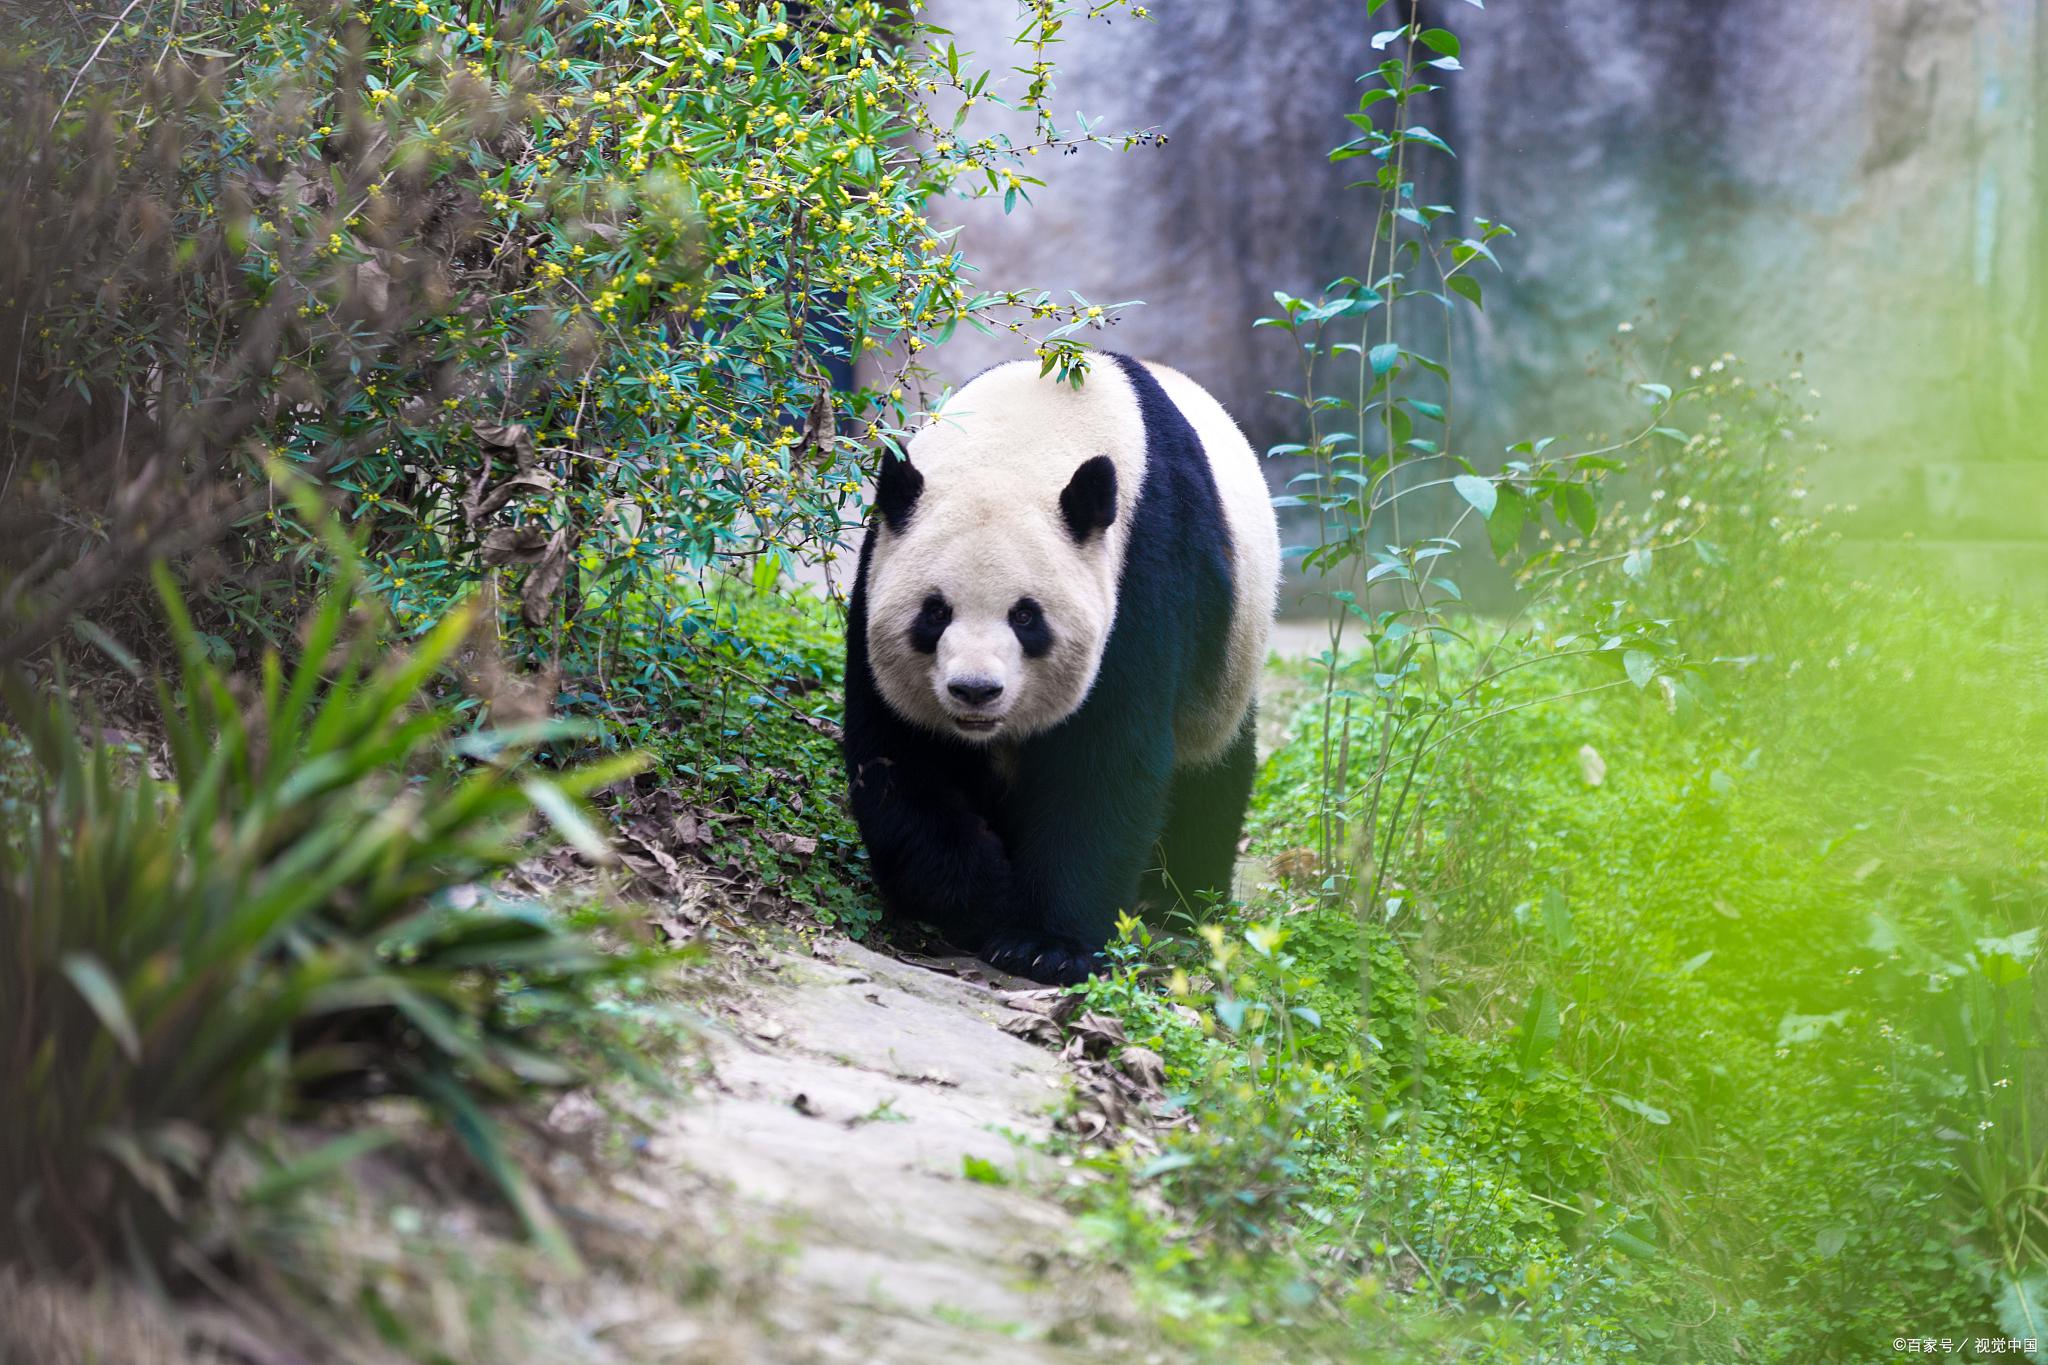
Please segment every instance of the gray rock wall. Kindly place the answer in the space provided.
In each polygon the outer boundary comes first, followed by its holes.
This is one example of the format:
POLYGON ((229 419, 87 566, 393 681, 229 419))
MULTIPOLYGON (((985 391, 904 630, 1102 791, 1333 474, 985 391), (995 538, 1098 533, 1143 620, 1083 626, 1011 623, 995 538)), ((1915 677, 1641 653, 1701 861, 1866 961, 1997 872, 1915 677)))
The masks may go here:
MULTIPOLYGON (((1460 155, 1424 181, 1423 194, 1516 226, 1482 317, 1465 325, 1457 341, 1466 450, 1482 456, 1519 435, 1574 431, 1602 419, 1585 363, 1632 316, 1647 334, 1676 330, 1682 355, 1740 352, 1761 368, 1801 351, 1837 452, 1821 483, 1894 508, 1879 533, 1940 513, 1996 477, 1956 466, 2043 459, 2039 321, 2048 310, 2040 184, 2048 164, 2041 114, 2048 47, 2039 0, 1499 0, 1485 11, 1441 0, 1431 8, 1465 37, 1464 66, 1429 117, 1460 155)), ((1260 445, 1293 438, 1289 407, 1264 396, 1299 377, 1282 336, 1250 327, 1277 288, 1300 294, 1361 268, 1367 225, 1350 166, 1325 163, 1372 55, 1363 4, 1344 0, 1160 0, 1154 22, 1078 25, 1059 49, 1058 110, 1084 110, 1107 128, 1156 126, 1170 136, 1166 148, 1036 159, 1049 185, 1007 218, 991 201, 947 206, 989 284, 1077 289, 1094 301, 1145 300, 1105 341, 1182 367, 1225 399, 1260 445)), ((968 49, 993 53, 1012 29, 1011 7, 993 0, 937 0, 932 9, 968 49)), ((1016 352, 1015 339, 962 335, 940 353, 940 372, 955 379, 1016 352)))

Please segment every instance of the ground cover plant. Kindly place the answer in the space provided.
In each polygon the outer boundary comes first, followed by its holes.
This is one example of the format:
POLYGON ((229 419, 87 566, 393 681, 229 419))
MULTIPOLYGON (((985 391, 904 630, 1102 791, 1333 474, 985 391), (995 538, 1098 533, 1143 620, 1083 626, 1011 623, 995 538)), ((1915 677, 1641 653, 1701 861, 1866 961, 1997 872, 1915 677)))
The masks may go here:
MULTIPOLYGON (((1675 565, 1579 589, 1638 592, 1661 611, 1704 606, 1688 642, 1715 660, 1692 689, 1608 689, 1528 707, 1448 753, 1393 905, 1363 934, 1317 894, 1301 836, 1318 796, 1317 671, 1300 671, 1292 734, 1263 772, 1253 848, 1282 872, 1193 940, 1150 939, 1088 997, 1166 1059, 1168 1090, 1192 1124, 1103 1160, 1113 1177, 1090 1197, 1103 1236, 1159 1276, 1161 1301, 1196 1337, 1244 1322, 1339 1358, 1360 1329, 1473 1359, 1865 1360, 1932 1318, 1977 1357, 2037 1333, 2040 1130, 2040 793, 2024 756, 2041 736, 2039 620, 2011 605, 1960 608, 1922 584, 1862 580, 1830 557, 1830 527, 1845 511, 1809 512, 1787 391, 1720 357, 1672 418, 1692 433, 1642 464, 1614 522, 1698 530, 1675 565), (1347 1020, 1364 951, 1382 1003, 1364 1044, 1347 1020), (1433 1339, 1375 1309, 1397 1287, 1406 1306, 1449 1315, 1433 1339), (1945 656, 1927 643, 1960 625, 1970 646, 1945 656)), ((1550 697, 1523 679, 1510 697, 1550 697)))
MULTIPOLYGON (((158 692, 167 773, 153 775, 153 744, 100 738, 53 678, 5 675, 6 714, 16 740, 0 878, 9 930, 0 969, 7 983, 7 1128, 0 1159, 10 1197, 0 1243, 5 1260, 97 1273, 116 1265, 171 1280, 201 1269, 206 1201, 222 1164, 255 1152, 259 1127, 370 1095, 411 1095, 445 1117, 545 1246, 572 1260, 571 1246, 523 1171, 505 1159, 489 1103, 632 1065, 621 1035, 603 1028, 594 1005, 602 991, 640 965, 479 884, 521 857, 535 811, 596 853, 605 847, 579 797, 631 774, 632 758, 550 774, 532 767, 530 753, 558 727, 459 732, 453 711, 421 700, 426 683, 462 641, 470 622, 457 612, 416 649, 389 656, 343 577, 310 618, 297 662, 266 654, 253 693, 210 661, 167 574, 159 585, 184 672, 158 692)), ((375 1144, 373 1129, 306 1159, 314 1170, 375 1144)), ((276 1192, 307 1178, 285 1161, 253 1182, 276 1192)))

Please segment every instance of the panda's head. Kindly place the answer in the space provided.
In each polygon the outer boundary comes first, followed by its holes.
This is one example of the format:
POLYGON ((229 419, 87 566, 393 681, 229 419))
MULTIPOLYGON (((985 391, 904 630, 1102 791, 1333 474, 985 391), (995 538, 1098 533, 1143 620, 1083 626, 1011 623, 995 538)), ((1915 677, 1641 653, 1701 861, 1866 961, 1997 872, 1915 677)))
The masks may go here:
POLYGON ((878 526, 867 573, 867 644, 876 682, 891 710, 914 724, 973 743, 1025 737, 1056 725, 1079 708, 1095 678, 1114 621, 1120 560, 1117 465, 1106 455, 992 465, 933 460, 931 477, 917 465, 915 444, 910 458, 885 454, 876 496, 878 526))

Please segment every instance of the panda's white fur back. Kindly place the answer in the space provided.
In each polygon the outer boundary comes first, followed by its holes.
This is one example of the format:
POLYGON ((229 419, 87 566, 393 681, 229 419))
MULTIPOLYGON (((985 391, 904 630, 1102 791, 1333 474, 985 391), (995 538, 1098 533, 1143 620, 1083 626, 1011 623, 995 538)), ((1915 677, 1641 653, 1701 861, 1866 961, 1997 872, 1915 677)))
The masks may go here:
MULTIPOLYGON (((1119 581, 1146 474, 1146 433, 1133 383, 1118 364, 1102 357, 1078 389, 1041 375, 1030 360, 1003 364, 982 373, 951 396, 908 446, 907 455, 925 484, 905 533, 878 532, 870 568, 869 644, 878 684, 891 707, 906 718, 943 729, 944 710, 925 689, 904 682, 920 675, 898 624, 913 617, 925 581, 980 585, 995 606, 1027 588, 1043 597, 1052 583, 1061 600, 1046 603, 1054 622, 1084 620, 1097 646, 1086 658, 1060 658, 1061 677, 1045 679, 1030 713, 1017 715, 1010 731, 1020 736, 1060 721, 1085 699, 1115 618, 1119 581), (1083 462, 1106 454, 1117 469, 1117 517, 1103 533, 1078 549, 1062 528, 1059 493, 1083 462), (915 564, 918 573, 891 572, 915 564)), ((1212 472, 1232 545, 1234 599, 1223 672, 1201 710, 1175 717, 1177 766, 1206 765, 1226 752, 1253 697, 1279 588, 1279 542, 1276 522, 1257 458, 1227 411, 1195 382, 1170 368, 1146 366, 1197 434, 1212 472)))

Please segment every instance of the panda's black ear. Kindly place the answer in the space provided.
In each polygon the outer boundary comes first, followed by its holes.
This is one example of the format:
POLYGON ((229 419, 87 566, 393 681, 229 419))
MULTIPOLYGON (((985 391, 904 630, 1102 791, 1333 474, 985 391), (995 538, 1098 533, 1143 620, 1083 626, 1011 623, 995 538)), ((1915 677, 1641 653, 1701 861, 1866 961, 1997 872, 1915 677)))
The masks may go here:
POLYGON ((901 533, 923 490, 924 477, 907 459, 889 450, 884 450, 877 483, 875 505, 892 533, 901 533))
POLYGON ((1112 524, 1116 518, 1117 480, 1115 466, 1109 456, 1096 456, 1081 464, 1060 496, 1060 508, 1065 525, 1077 544, 1085 543, 1090 536, 1112 524))

